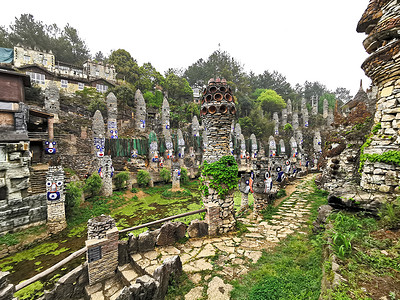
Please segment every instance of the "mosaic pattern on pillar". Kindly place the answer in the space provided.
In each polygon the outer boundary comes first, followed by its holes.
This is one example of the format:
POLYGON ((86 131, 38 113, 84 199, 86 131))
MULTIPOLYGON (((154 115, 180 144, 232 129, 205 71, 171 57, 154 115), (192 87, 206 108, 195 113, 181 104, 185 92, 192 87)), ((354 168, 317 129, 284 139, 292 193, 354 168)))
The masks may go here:
POLYGON ((45 144, 45 153, 48 154, 55 154, 56 152, 56 142, 54 141, 46 141, 45 144))
POLYGON ((50 201, 55 201, 60 200, 63 194, 64 190, 64 180, 65 180, 63 168, 60 166, 50 166, 46 177, 46 190, 47 200, 50 201))

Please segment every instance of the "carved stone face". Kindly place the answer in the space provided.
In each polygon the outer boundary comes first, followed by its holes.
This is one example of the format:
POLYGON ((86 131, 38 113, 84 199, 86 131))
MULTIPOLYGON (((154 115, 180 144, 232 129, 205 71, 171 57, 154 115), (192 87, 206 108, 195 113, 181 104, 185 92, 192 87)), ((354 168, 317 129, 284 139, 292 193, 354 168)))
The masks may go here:
POLYGON ((365 32, 368 36, 363 43, 366 50, 371 56, 367 58, 362 67, 367 75, 376 83, 382 83, 391 78, 395 67, 392 60, 400 51, 400 2, 397 0, 370 0, 368 7, 362 16, 357 26, 357 32, 365 32), (393 69, 388 73, 388 68, 393 69))

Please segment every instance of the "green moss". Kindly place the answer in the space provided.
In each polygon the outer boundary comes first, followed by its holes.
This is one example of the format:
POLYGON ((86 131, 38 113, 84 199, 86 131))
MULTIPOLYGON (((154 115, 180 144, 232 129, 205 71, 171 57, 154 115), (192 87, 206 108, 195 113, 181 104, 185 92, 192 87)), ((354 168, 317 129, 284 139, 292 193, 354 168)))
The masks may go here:
POLYGON ((35 258, 41 255, 58 255, 63 252, 70 250, 64 247, 58 250, 58 243, 45 243, 37 246, 31 249, 26 250, 19 252, 12 256, 6 258, 0 261, 0 270, 5 271, 10 270, 11 265, 27 260, 35 260, 35 258))
POLYGON ((15 297, 21 300, 25 300, 36 299, 44 295, 43 286, 43 284, 39 281, 37 281, 20 290, 15 293, 14 296, 15 297))
MULTIPOLYGON (((79 226, 72 228, 69 232, 67 236, 70 237, 81 237, 82 235, 85 231, 87 227, 86 223, 84 223, 79 226)), ((64 242, 63 240, 62 242, 64 242)))

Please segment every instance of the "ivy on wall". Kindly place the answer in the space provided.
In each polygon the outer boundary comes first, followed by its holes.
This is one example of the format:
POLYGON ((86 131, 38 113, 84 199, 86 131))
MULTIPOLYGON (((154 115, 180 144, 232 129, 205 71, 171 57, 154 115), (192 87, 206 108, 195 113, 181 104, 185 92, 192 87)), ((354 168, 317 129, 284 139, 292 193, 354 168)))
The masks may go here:
POLYGON ((209 187, 215 189, 220 197, 223 198, 229 193, 229 191, 236 188, 238 184, 237 175, 238 177, 238 166, 236 161, 233 156, 223 156, 220 160, 210 164, 205 161, 202 167, 201 171, 201 175, 202 175, 200 179, 201 183, 199 189, 205 197, 209 195, 208 185, 206 185, 206 181, 209 181, 209 187))

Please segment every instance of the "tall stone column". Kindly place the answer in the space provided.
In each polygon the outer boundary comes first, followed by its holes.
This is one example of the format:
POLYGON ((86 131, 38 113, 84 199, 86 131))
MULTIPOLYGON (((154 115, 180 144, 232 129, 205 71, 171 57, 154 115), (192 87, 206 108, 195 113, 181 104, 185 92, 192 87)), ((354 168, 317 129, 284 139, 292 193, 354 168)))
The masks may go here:
POLYGON ((374 120, 374 126, 377 130, 376 134, 372 134, 369 145, 364 150, 365 163, 362 171, 361 186, 365 191, 372 192, 377 191, 385 193, 394 198, 400 193, 399 185, 400 171, 400 165, 394 161, 390 163, 368 160, 371 155, 378 159, 383 155, 390 157, 399 153, 400 149, 400 47, 399 34, 400 30, 399 13, 399 3, 395 0, 388 0, 384 1, 371 1, 358 24, 357 32, 365 32, 368 36, 363 43, 366 50, 370 55, 361 66, 371 80, 374 87, 377 91, 377 102, 374 120))
POLYGON ((158 166, 159 160, 158 147, 158 143, 156 134, 153 130, 149 135, 149 163, 151 168, 155 170, 158 166))
POLYGON ((172 163, 171 174, 172 178, 172 190, 175 191, 180 190, 180 186, 181 168, 178 159, 175 158, 173 162, 172 163))
POLYGON ((295 112, 293 112, 292 117, 292 126, 294 130, 297 130, 299 128, 299 124, 298 115, 297 111, 295 112))
POLYGON ((250 137, 251 143, 251 159, 256 159, 258 151, 258 148, 256 136, 253 134, 252 133, 250 137))
POLYGON ((270 136, 269 139, 269 157, 273 158, 274 157, 276 156, 276 143, 274 138, 272 137, 274 136, 270 136))
MULTIPOLYGON (((216 80, 210 79, 208 84, 203 93, 201 108, 201 116, 205 127, 208 144, 204 154, 204 160, 209 163, 213 163, 219 160, 224 156, 231 156, 229 145, 231 125, 236 113, 233 95, 230 87, 226 84, 226 80, 217 78, 216 80)), ((209 188, 209 195, 203 197, 203 202, 208 210, 206 219, 209 223, 209 233, 212 234, 227 232, 233 229, 235 225, 233 191, 230 191, 223 200, 215 189, 209 188), (217 223, 217 229, 213 229, 217 223)), ((210 178, 206 178, 206 185, 208 180, 213 180, 210 178)))
POLYGON ((50 166, 46 178, 47 214, 47 223, 50 233, 54 234, 63 230, 67 226, 66 222, 65 209, 65 201, 64 186, 65 182, 64 173, 62 166, 50 166))
POLYGON ((117 139, 118 137, 117 118, 118 114, 117 105, 117 99, 115 95, 111 92, 112 93, 109 93, 106 99, 108 118, 107 126, 108 132, 108 134, 109 138, 113 139, 117 139))
POLYGON ((119 235, 117 227, 115 225, 115 221, 109 216, 102 215, 88 220, 88 240, 86 241, 87 253, 87 258, 89 281, 89 285, 93 285, 106 279, 113 277, 118 266, 118 245, 119 235))
POLYGON ((146 104, 143 96, 140 90, 138 88, 135 93, 135 119, 136 129, 137 129, 142 132, 145 131, 146 127, 146 119, 147 115, 146 110, 146 104))

